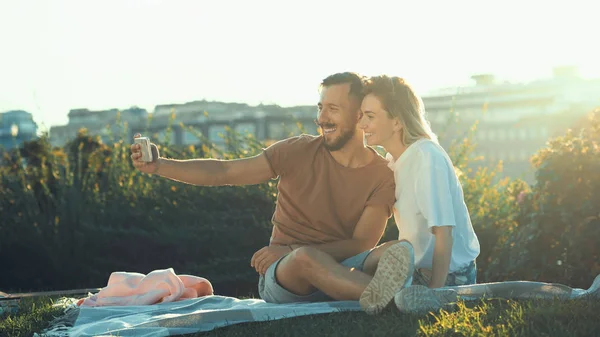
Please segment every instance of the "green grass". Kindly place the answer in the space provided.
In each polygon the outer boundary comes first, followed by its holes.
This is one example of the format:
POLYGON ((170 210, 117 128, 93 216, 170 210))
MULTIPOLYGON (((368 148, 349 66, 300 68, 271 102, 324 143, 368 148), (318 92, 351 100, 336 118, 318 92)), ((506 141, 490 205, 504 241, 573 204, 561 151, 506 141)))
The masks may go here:
MULTIPOLYGON (((479 302, 459 303, 456 307, 434 313, 415 315, 403 314, 391 307, 378 316, 369 316, 361 312, 340 313, 308 316, 265 322, 240 324, 214 330, 209 332, 185 336, 190 337, 222 336, 227 337, 268 336, 407 336, 589 336, 598 336, 600 329, 600 300, 578 300, 565 302, 556 300, 484 300, 479 302)), ((26 301, 22 304, 18 314, 5 316, 0 322, 0 336, 31 336, 33 332, 40 332, 52 318, 60 313, 60 309, 52 308, 52 300, 47 298, 26 301)))
POLYGON ((47 297, 35 298, 37 299, 27 298, 20 301, 17 314, 10 314, 6 312, 0 315, 0 337, 13 337, 30 336, 35 332, 39 332, 43 329, 48 326, 48 322, 62 313, 62 308, 52 307, 56 300, 47 297))

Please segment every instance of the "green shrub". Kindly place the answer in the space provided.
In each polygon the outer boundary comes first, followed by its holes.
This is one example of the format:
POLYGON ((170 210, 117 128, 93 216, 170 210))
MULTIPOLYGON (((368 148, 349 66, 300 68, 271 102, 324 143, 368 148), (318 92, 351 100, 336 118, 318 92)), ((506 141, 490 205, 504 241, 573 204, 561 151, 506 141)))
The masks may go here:
POLYGON ((530 192, 520 195, 520 206, 517 215, 518 229, 512 232, 506 244, 506 248, 497 255, 494 269, 501 279, 527 279, 562 283, 587 288, 594 276, 600 273, 600 193, 600 113, 596 112, 590 115, 589 124, 580 130, 579 134, 569 132, 564 136, 552 140, 531 159, 536 171, 536 181, 530 192))

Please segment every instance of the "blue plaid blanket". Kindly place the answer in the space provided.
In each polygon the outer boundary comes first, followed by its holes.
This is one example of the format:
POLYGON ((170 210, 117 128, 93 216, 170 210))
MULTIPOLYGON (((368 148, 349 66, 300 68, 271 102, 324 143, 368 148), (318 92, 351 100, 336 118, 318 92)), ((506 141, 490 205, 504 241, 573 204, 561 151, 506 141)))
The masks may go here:
POLYGON ((50 328, 40 335, 49 337, 62 336, 80 337, 91 336, 125 336, 156 337, 195 333, 240 323, 265 321, 307 315, 330 313, 345 311, 361 311, 358 301, 348 301, 281 304, 272 304, 256 299, 239 299, 231 297, 217 296, 206 297, 175 302, 143 306, 99 307, 77 307, 73 305, 66 308, 65 315, 52 322, 50 328))

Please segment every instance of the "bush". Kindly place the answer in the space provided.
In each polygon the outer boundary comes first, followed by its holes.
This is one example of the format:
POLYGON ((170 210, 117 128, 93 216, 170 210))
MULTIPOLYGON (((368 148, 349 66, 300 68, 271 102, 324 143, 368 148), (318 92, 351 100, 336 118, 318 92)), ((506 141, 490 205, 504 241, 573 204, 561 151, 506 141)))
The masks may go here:
POLYGON ((512 232, 506 243, 506 248, 497 255, 494 270, 502 279, 527 279, 551 282, 557 282, 587 288, 594 276, 600 273, 600 247, 598 240, 600 233, 600 114, 597 110, 590 117, 588 126, 580 130, 579 135, 569 131, 565 136, 551 140, 546 148, 542 149, 531 159, 536 171, 536 182, 529 193, 523 193, 520 197, 520 206, 517 214, 518 230, 512 232))

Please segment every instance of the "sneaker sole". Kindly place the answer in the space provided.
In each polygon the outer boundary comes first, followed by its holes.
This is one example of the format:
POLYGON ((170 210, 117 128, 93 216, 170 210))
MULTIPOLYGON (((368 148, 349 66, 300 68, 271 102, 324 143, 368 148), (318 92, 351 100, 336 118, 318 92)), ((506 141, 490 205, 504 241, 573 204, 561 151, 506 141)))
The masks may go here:
POLYGON ((362 309, 368 314, 376 314, 381 312, 393 299, 397 292, 406 286, 407 281, 412 275, 414 267, 414 258, 412 246, 404 241, 389 247, 383 254, 378 264, 374 277, 362 293, 359 302, 362 309))
POLYGON ((401 312, 410 313, 421 313, 425 312, 436 311, 451 303, 458 301, 458 295, 456 291, 452 289, 431 289, 425 286, 419 285, 414 285, 401 290, 394 298, 395 304, 401 312))

